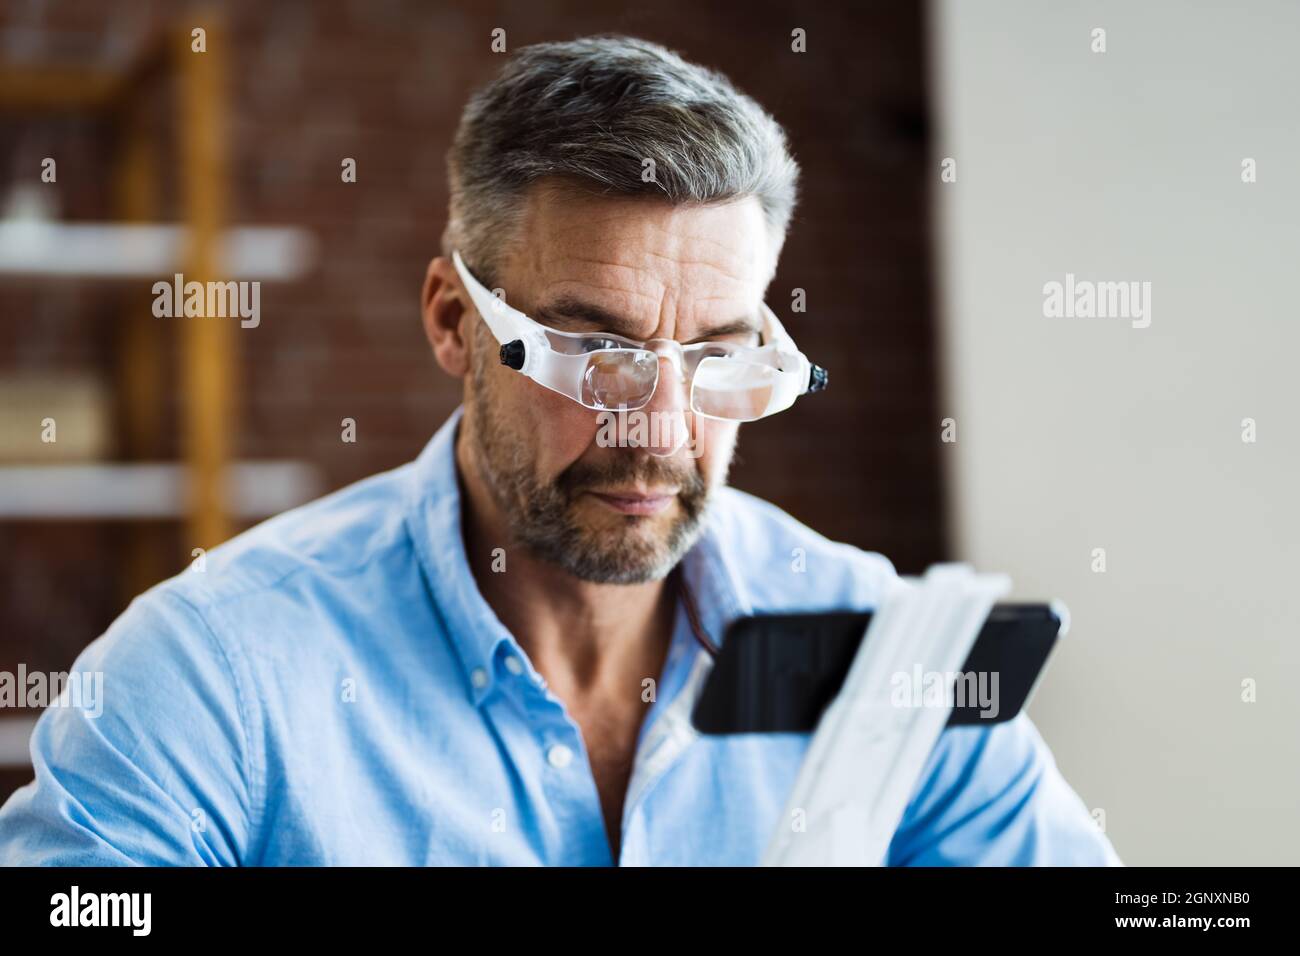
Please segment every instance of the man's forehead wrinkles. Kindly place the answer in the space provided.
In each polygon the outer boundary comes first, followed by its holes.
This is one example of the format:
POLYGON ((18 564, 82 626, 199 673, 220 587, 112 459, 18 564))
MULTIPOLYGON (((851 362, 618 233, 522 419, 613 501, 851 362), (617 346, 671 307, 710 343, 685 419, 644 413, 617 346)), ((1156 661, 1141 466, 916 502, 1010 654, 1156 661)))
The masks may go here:
POLYGON ((619 293, 645 295, 649 289, 657 295, 670 288, 688 292, 690 286, 712 286, 720 279, 742 287, 749 283, 741 263, 724 264, 705 259, 680 259, 676 256, 652 250, 641 250, 636 253, 641 263, 576 255, 565 256, 567 263, 556 263, 556 268, 568 271, 568 264, 580 264, 597 269, 615 269, 619 275, 615 281, 632 280, 629 286, 606 285, 611 276, 590 276, 580 271, 564 280, 549 280, 547 286, 566 281, 599 289, 616 289, 619 293), (667 264, 667 269, 655 268, 656 263, 667 264), (740 265, 741 273, 731 271, 735 265, 740 265), (708 274, 691 273, 700 268, 708 274))
POLYGON ((713 240, 706 237, 700 237, 683 250, 675 260, 679 268, 695 267, 707 269, 737 281, 743 281, 751 266, 751 258, 743 247, 738 248, 737 242, 725 240, 713 240), (699 248, 698 243, 705 243, 718 250, 718 254, 713 255, 710 248, 699 248))
POLYGON ((609 259, 591 258, 575 254, 571 254, 564 257, 569 263, 573 262, 591 265, 607 267, 635 271, 640 268, 636 265, 631 263, 614 261, 609 259))
POLYGON ((715 296, 692 301, 689 306, 679 305, 675 297, 667 294, 662 300, 650 299, 645 310, 611 305, 605 300, 578 292, 551 290, 553 294, 540 299, 535 317, 565 331, 581 331, 584 326, 634 338, 667 337, 687 341, 702 337, 762 332, 756 311, 729 297, 715 296), (711 310, 699 307, 705 302, 722 303, 711 310))
MULTIPOLYGON (((614 311, 631 311, 643 300, 646 306, 657 312, 670 305, 680 309, 689 302, 689 312, 699 312, 699 306, 720 303, 726 304, 725 311, 735 312, 737 304, 749 300, 749 291, 742 280, 735 279, 736 292, 718 291, 714 285, 695 294, 685 285, 667 282, 656 276, 647 276, 632 270, 639 280, 633 285, 626 285, 617 281, 601 281, 580 273, 551 279, 545 282, 538 297, 540 302, 568 299, 580 300, 614 311), (617 305, 611 305, 609 300, 617 300, 617 305)), ((609 280, 616 277, 600 277, 609 280)))
POLYGON ((553 309, 562 304, 574 302, 590 305, 611 313, 624 315, 627 319, 634 319, 637 307, 632 300, 644 300, 645 315, 656 315, 660 308, 661 296, 613 287, 603 287, 570 280, 549 284, 539 299, 540 306, 553 309))
POLYGON ((679 274, 689 268, 700 268, 720 273, 730 279, 741 282, 741 276, 734 271, 730 263, 724 264, 716 261, 705 259, 683 259, 678 256, 665 254, 652 250, 646 250, 646 256, 664 260, 670 263, 674 270, 679 274))
POLYGON ((576 296, 609 295, 620 297, 643 297, 657 303, 663 296, 666 286, 660 278, 635 267, 604 260, 569 259, 559 271, 563 275, 543 276, 543 289, 553 294, 559 292, 576 296), (619 270, 614 273, 573 268, 574 263, 602 266, 611 266, 619 270))

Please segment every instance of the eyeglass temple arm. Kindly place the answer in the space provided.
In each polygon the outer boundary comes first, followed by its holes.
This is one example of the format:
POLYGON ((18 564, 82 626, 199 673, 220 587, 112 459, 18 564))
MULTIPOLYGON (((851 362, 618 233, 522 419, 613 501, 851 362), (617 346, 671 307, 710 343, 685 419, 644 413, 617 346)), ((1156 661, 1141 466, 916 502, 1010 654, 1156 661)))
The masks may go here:
POLYGON ((798 371, 804 372, 802 386, 797 395, 825 390, 830 382, 828 372, 824 367, 810 362, 807 358, 797 347, 775 314, 766 303, 762 303, 765 328, 764 332, 765 344, 774 344, 780 353, 794 356, 798 364, 798 371))
POLYGON ((458 251, 452 253, 453 262, 477 309, 500 346, 502 363, 517 370, 523 369, 527 356, 526 343, 531 342, 545 347, 544 340, 528 318, 508 305, 501 297, 495 295, 479 282, 466 266, 458 251))

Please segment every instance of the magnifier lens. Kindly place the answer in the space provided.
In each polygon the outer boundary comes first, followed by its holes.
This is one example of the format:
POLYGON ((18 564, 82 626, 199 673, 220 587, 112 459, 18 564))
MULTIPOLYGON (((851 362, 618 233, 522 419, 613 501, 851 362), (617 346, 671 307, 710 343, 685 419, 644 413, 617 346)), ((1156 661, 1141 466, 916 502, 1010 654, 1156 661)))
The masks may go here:
POLYGON ((621 349, 595 352, 590 355, 582 380, 582 404, 589 408, 605 410, 636 409, 648 403, 654 392, 658 374, 658 356, 649 350, 621 349))
POLYGON ((780 373, 772 366, 733 358, 709 357, 701 361, 695 371, 691 396, 691 407, 694 412, 712 417, 740 421, 751 421, 762 417, 771 401, 780 373))

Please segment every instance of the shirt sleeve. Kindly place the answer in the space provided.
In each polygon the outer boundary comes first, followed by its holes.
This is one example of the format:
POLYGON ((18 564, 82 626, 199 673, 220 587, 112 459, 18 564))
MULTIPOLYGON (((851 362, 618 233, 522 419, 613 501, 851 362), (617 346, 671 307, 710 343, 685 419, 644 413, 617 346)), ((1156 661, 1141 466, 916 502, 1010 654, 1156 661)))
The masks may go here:
POLYGON ((243 698, 229 657, 196 609, 166 588, 157 588, 139 598, 74 663, 70 679, 92 688, 101 679, 98 704, 84 694, 76 707, 63 702, 48 707, 36 723, 30 746, 35 780, 15 792, 0 810, 0 866, 238 865, 252 830, 248 739, 243 698))
POLYGON ((1122 866, 1122 861, 1077 794, 1063 778, 1045 742, 1025 713, 991 727, 961 726, 944 730, 889 848, 888 859, 891 865, 944 866, 1122 866))

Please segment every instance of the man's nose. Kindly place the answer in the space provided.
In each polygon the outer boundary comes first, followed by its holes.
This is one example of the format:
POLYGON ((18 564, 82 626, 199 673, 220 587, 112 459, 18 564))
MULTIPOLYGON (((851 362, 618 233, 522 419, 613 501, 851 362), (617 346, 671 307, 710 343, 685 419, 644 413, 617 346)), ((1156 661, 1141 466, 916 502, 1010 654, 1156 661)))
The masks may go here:
POLYGON ((651 454, 660 457, 670 457, 688 440, 689 394, 680 352, 656 349, 659 356, 658 382, 649 402, 639 412, 647 417, 643 429, 630 429, 628 434, 634 438, 628 442, 635 447, 642 447, 651 454))

